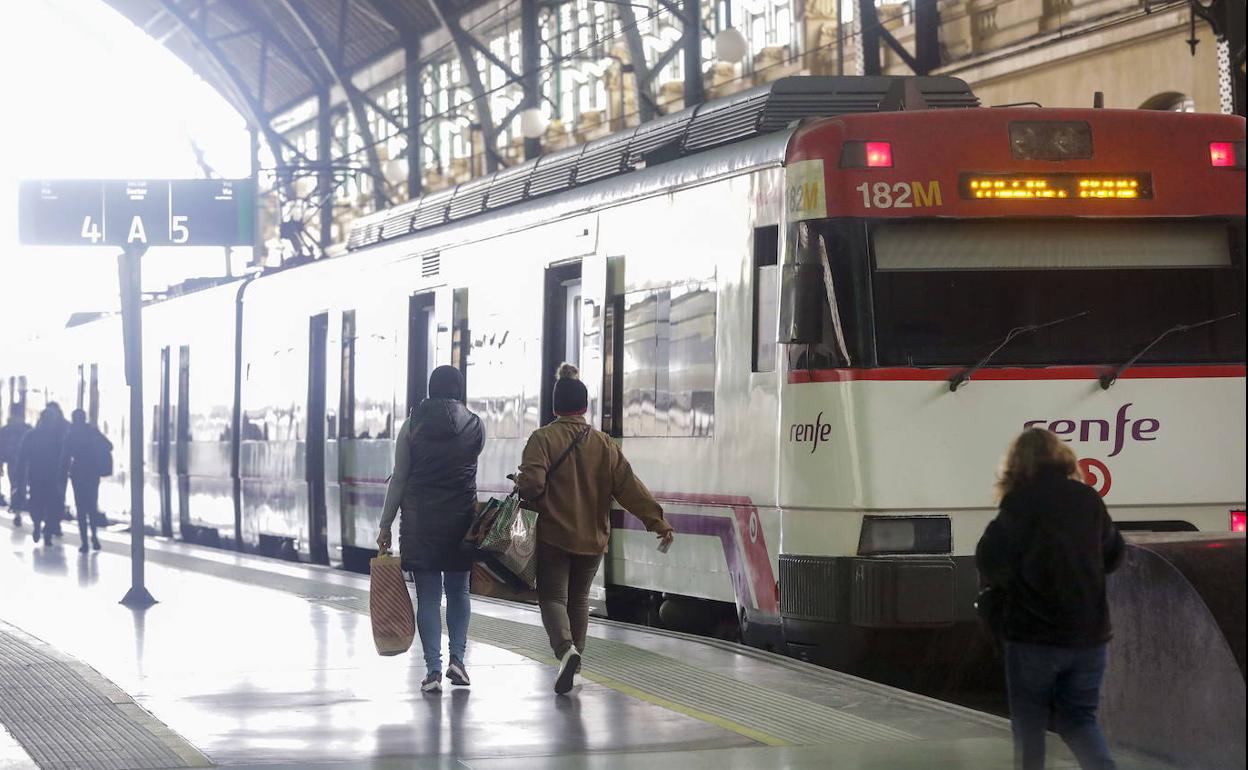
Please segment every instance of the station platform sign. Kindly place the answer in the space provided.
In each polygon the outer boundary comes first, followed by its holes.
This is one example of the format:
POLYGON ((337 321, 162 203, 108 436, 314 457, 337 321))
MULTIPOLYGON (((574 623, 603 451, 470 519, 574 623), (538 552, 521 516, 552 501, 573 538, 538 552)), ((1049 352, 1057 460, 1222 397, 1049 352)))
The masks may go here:
POLYGON ((247 246, 253 244, 255 201, 254 179, 190 179, 186 180, 37 180, 22 182, 19 193, 19 242, 30 245, 110 245, 127 247, 176 246, 247 246))

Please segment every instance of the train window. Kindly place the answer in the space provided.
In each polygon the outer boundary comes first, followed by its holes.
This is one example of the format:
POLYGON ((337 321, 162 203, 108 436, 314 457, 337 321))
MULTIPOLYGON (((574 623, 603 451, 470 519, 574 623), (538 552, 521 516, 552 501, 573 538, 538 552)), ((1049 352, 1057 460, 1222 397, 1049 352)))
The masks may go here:
POLYGON ((623 296, 622 436, 709 436, 713 434, 714 410, 716 299, 714 284, 709 282, 693 282, 660 289, 631 292, 623 296))
POLYGON ((367 314, 360 314, 357 310, 354 343, 352 420, 355 439, 389 439, 393 434, 393 419, 396 348, 396 336, 391 328, 386 328, 375 323, 369 323, 375 316, 367 314))
MULTIPOLYGON (((523 396, 525 379, 522 373, 529 370, 530 361, 540 361, 540 347, 527 344, 520 330, 525 328, 525 317, 534 312, 529 305, 514 301, 510 288, 500 283, 488 288, 486 296, 480 297, 471 320, 471 352, 464 357, 468 367, 467 406, 483 420, 486 435, 492 438, 521 438, 525 406, 523 396)), ((466 331, 470 327, 466 319, 460 327, 466 331)))
POLYGON ((452 326, 451 365, 459 369, 467 380, 468 371, 468 359, 470 346, 468 315, 468 287, 454 289, 452 297, 452 326))
POLYGON ((819 279, 805 282, 794 289, 807 297, 789 296, 787 290, 784 300, 791 303, 808 300, 821 308, 821 330, 818 343, 791 346, 789 354, 793 368, 812 369, 872 365, 871 329, 867 307, 870 282, 864 233, 861 225, 846 221, 804 221, 793 225, 787 233, 787 248, 795 252, 785 263, 810 263, 820 265, 819 279))
POLYGON ((778 254, 778 226, 772 225, 755 228, 753 236, 754 279, 753 304, 753 341, 752 370, 756 372, 774 372, 777 345, 778 311, 778 283, 779 277, 778 254))
MULTIPOLYGON (((1017 338, 993 357, 993 366, 1027 366, 1068 364, 1110 365, 1125 362, 1168 327, 1244 312, 1242 237, 1235 229, 1219 223, 1046 221, 973 223, 950 221, 948 227, 927 228, 922 243, 883 234, 895 226, 880 226, 875 233, 875 321, 881 366, 967 366, 980 358, 1013 328, 1088 312, 1074 320, 1017 338)), ((1158 340, 1138 361, 1143 364, 1218 363, 1244 361, 1245 331, 1242 322, 1218 322, 1158 340)))
POLYGON ((355 439, 354 427, 355 383, 355 310, 346 310, 342 315, 341 352, 341 373, 339 405, 339 439, 355 439))

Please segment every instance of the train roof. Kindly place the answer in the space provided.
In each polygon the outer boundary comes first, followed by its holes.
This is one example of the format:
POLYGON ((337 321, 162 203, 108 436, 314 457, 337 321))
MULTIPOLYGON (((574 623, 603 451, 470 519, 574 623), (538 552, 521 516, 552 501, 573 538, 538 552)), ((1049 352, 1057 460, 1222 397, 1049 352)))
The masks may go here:
POLYGON ((426 230, 669 161, 789 128, 803 119, 897 110, 918 99, 929 109, 979 107, 979 100, 963 80, 946 76, 802 77, 783 78, 722 99, 703 103, 576 147, 550 154, 356 220, 349 234, 348 249, 352 250, 426 230))

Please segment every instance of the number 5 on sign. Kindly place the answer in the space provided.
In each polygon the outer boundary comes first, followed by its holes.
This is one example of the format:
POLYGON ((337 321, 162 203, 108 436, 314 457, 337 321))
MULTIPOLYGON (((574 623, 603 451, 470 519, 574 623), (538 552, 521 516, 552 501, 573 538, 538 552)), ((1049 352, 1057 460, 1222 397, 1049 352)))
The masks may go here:
POLYGON ((171 220, 171 242, 175 244, 183 244, 188 242, 190 235, 188 225, 189 216, 183 215, 174 215, 171 220))
POLYGON ((92 217, 89 215, 84 217, 81 232, 82 239, 90 240, 93 245, 104 239, 98 223, 92 221, 92 217))

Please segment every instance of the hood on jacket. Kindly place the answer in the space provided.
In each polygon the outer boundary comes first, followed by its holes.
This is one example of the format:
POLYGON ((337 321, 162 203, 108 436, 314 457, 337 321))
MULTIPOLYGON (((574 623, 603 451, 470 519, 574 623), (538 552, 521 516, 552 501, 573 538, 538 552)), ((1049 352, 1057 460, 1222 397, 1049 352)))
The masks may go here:
POLYGON ((432 439, 448 439, 460 434, 469 428, 477 418, 465 405, 457 400, 430 398, 425 400, 414 410, 410 432, 413 437, 417 435, 432 439))

